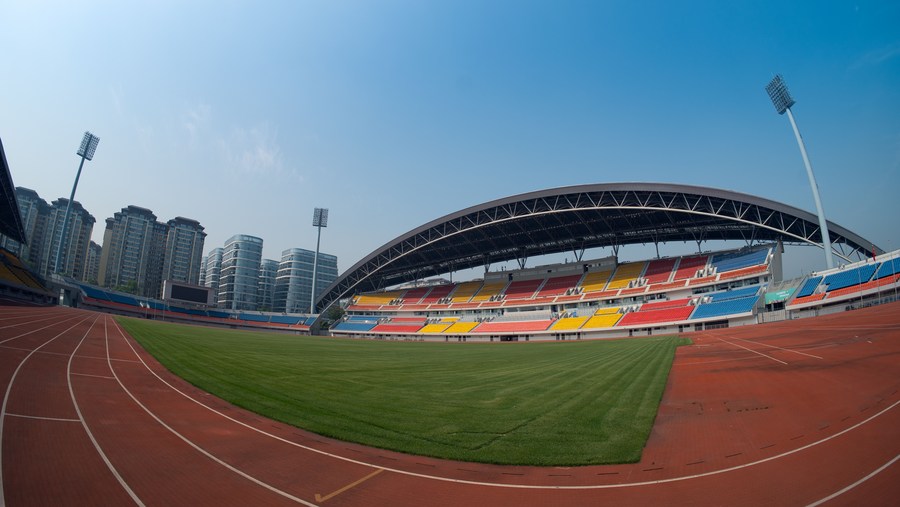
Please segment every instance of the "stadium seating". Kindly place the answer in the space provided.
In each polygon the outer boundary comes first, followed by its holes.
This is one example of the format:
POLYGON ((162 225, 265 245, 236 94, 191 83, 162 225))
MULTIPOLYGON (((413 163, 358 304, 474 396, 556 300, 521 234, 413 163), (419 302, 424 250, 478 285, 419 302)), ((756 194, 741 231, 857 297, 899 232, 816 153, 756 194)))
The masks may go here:
POLYGON ((802 298, 813 294, 823 278, 822 276, 816 276, 806 280, 803 285, 800 289, 797 294, 797 298, 802 298))
POLYGON ((874 276, 874 279, 879 279, 896 274, 900 273, 900 257, 898 257, 887 261, 886 261, 880 265, 874 276))
POLYGON ((470 300, 474 302, 486 301, 499 295, 508 282, 503 281, 501 282, 493 282, 485 283, 481 288, 470 300))
POLYGON ((755 294, 753 296, 729 299, 698 305, 696 309, 690 317, 692 320, 741 314, 751 312, 759 299, 755 294))
POLYGON ((669 281, 672 275, 672 272, 678 258, 670 258, 668 259, 659 259, 651 261, 648 265, 644 277, 648 284, 663 283, 669 281))
POLYGON ((768 265, 757 265, 749 267, 732 270, 719 274, 719 280, 733 279, 743 277, 748 277, 752 275, 760 274, 768 271, 768 265))
POLYGON ((748 252, 732 252, 713 255, 710 265, 716 268, 718 273, 723 273, 729 271, 765 264, 769 253, 769 248, 748 252))
POLYGON ((442 299, 447 297, 453 290, 457 288, 456 284, 450 284, 446 285, 441 285, 432 287, 430 292, 424 297, 420 301, 421 304, 431 304, 436 303, 442 299))
POLYGON ((662 300, 649 302, 645 303, 641 306, 640 311, 647 311, 660 310, 668 308, 683 307, 689 305, 691 300, 690 298, 682 298, 684 299, 670 300, 662 300))
POLYGON ((706 266, 709 257, 705 255, 696 256, 682 257, 679 262, 675 273, 672 279, 673 281, 691 278, 695 277, 698 270, 706 266))
POLYGON ((710 298, 710 302, 720 302, 732 299, 738 299, 757 295, 760 286, 755 285, 736 289, 705 295, 710 298))
POLYGON ((620 313, 618 308, 614 308, 612 312, 606 313, 597 313, 589 318, 587 322, 585 322, 581 329, 589 329, 610 328, 616 325, 623 315, 620 313))
POLYGON ((512 321, 488 322, 484 322, 474 329, 473 333, 484 334, 518 332, 535 332, 547 330, 554 321, 550 319, 542 320, 512 321))
POLYGON ((468 333, 477 326, 480 324, 477 322, 456 322, 451 325, 445 330, 445 334, 451 335, 454 334, 464 334, 468 333))
POLYGON ((356 303, 357 305, 376 306, 387 305, 401 296, 402 291, 390 291, 386 292, 373 294, 363 294, 358 297, 356 303))
POLYGON ((506 297, 506 300, 519 299, 528 299, 532 298, 539 287, 544 283, 545 279, 541 278, 542 279, 523 280, 519 280, 511 282, 503 293, 506 297))
POLYGON ((483 281, 475 281, 465 282, 457 285, 455 290, 453 291, 451 299, 453 303, 469 302, 475 294, 480 290, 483 285, 483 281))
POLYGON ((687 320, 694 310, 694 306, 683 306, 679 307, 669 308, 655 310, 641 311, 626 313, 618 323, 616 327, 668 323, 672 323, 687 320))
POLYGON ((423 328, 423 324, 403 323, 385 323, 377 325, 371 329, 371 332, 396 333, 415 333, 423 328))
POLYGON ((612 277, 607 286, 607 290, 619 289, 628 287, 630 283, 638 278, 643 272, 646 265, 646 261, 642 261, 640 262, 624 263, 619 265, 612 277))
POLYGON ((574 330, 578 329, 589 320, 590 316, 583 317, 568 317, 559 319, 552 325, 551 329, 555 331, 574 330))
POLYGON ((822 283, 828 286, 828 291, 833 291, 864 283, 870 280, 878 268, 880 264, 865 264, 854 268, 846 269, 826 276, 822 283))
POLYGON ((584 293, 603 291, 606 287, 609 279, 612 273, 611 269, 587 273, 581 283, 582 288, 584 293))
POLYGON ((273 323, 293 325, 298 325, 305 322, 306 318, 302 317, 290 316, 280 316, 272 315, 269 322, 273 323))
POLYGON ((247 313, 240 313, 237 317, 241 320, 256 322, 269 322, 270 316, 266 315, 253 314, 247 313))
POLYGON ((431 289, 431 287, 416 287, 408 290, 404 293, 401 296, 405 304, 417 304, 420 300, 426 296, 431 289))
POLYGON ((417 332, 425 334, 442 334, 453 324, 449 323, 442 322, 440 323, 427 324, 417 332))
POLYGON ((584 275, 579 274, 575 275, 548 278, 535 297, 537 298, 563 295, 568 291, 575 288, 584 275))

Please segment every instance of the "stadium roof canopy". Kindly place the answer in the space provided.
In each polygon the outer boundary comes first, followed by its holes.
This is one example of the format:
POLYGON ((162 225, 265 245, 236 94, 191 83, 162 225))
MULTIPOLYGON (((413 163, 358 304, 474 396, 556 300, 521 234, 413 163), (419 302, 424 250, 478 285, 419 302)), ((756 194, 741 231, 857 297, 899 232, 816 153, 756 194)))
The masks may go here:
MULTIPOLYGON (((359 293, 381 289, 414 280, 515 259, 521 262, 530 257, 569 251, 579 258, 585 249, 627 245, 690 241, 700 243, 711 240, 741 240, 748 243, 778 241, 788 244, 810 244, 823 247, 817 215, 781 203, 750 195, 714 188, 662 183, 612 183, 555 188, 507 197, 468 208, 432 221, 396 238, 362 259, 338 278, 317 301, 317 309, 324 310, 340 299, 359 293)), ((848 260, 850 255, 864 256, 870 252, 881 253, 873 244, 839 225, 829 222, 829 231, 836 255, 848 260)))
POLYGON ((27 241, 23 224, 18 205, 14 186, 11 177, 8 164, 1 140, 0 141, 0 197, 0 229, 0 233, 9 237, 21 243, 26 243, 27 241))

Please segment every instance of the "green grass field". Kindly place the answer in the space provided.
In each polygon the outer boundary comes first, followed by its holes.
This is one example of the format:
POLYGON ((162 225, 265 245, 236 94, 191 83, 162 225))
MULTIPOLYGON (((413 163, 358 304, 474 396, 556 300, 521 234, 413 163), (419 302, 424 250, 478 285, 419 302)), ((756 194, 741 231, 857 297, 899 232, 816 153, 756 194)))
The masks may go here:
POLYGON ((189 382, 232 403, 271 418, 330 437, 413 454, 487 463, 566 466, 634 462, 638 461, 656 415, 677 345, 690 342, 676 337, 549 343, 459 344, 373 341, 291 336, 273 333, 234 331, 119 318, 125 329, 166 367, 189 382))

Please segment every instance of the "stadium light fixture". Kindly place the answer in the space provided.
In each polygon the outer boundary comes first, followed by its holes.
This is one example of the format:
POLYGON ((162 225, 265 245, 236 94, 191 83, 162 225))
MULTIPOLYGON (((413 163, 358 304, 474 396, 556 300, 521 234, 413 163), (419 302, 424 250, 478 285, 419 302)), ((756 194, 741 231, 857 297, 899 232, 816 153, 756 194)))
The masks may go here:
POLYGON ((795 102, 788 89, 781 75, 776 75, 765 88, 778 114, 786 113, 789 119, 799 146, 815 201, 822 238, 822 242, 826 260, 826 266, 830 269, 834 267, 834 263, 829 231, 813 170, 802 138, 791 110, 795 102))
POLYGON ((316 251, 315 252, 312 276, 312 282, 310 308, 310 314, 315 314, 315 303, 316 289, 317 267, 321 236, 321 230, 323 227, 327 227, 328 217, 328 208, 315 208, 313 216, 313 226, 318 228, 316 251))
POLYGON ((80 146, 76 153, 81 157, 81 160, 67 205, 64 217, 63 225, 59 240, 54 267, 54 273, 60 273, 60 263, 62 251, 67 238, 68 224, 71 212, 71 209, 80 176, 85 160, 92 160, 100 139, 89 131, 86 131, 80 146))

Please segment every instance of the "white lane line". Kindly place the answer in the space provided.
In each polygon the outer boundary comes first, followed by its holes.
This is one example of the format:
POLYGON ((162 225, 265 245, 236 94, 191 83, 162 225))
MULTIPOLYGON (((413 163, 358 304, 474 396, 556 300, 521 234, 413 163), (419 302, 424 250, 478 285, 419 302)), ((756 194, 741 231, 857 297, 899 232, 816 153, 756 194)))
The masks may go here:
POLYGON ((96 315, 90 327, 76 347, 70 356, 67 367, 67 380, 69 392, 80 422, 96 450, 110 471, 136 504, 143 507, 145 504, 141 501, 130 487, 121 476, 102 449, 85 421, 74 393, 71 378, 72 375, 71 368, 72 361, 76 353, 96 323, 100 315, 96 315))
POLYGON ((805 356, 822 360, 823 358, 819 356, 808 354, 794 350, 780 347, 760 342, 753 341, 734 337, 729 337, 732 339, 764 346, 780 350, 797 354, 805 356))
POLYGON ((751 359, 758 359, 754 356, 745 356, 736 358, 704 361, 697 361, 689 362, 685 361, 681 363, 681 366, 689 366, 710 364, 726 362, 741 361, 751 359))
POLYGON ((851 490, 857 486, 870 479, 887 468, 900 459, 900 453, 892 459, 866 476, 842 489, 828 496, 808 505, 808 507, 815 507, 831 500, 851 490))
POLYGON ((78 376, 96 378, 114 380, 115 378, 111 376, 96 375, 92 374, 78 373, 71 373, 71 375, 76 376, 78 376))
POLYGON ((768 355, 751 349, 735 343, 729 341, 721 338, 716 338, 721 341, 729 344, 733 346, 741 348, 767 358, 780 363, 784 365, 788 365, 788 363, 777 359, 773 357, 768 355))
POLYGON ((18 418, 32 419, 39 420, 51 421, 70 422, 80 422, 80 419, 57 418, 40 416, 32 416, 20 414, 11 413, 7 413, 6 416, 18 418))
POLYGON ((51 338, 33 350, 24 358, 20 362, 10 379, 3 399, 2 406, 0 406, 0 506, 5 505, 5 500, 3 492, 2 459, 2 449, 4 422, 7 412, 7 404, 12 387, 20 370, 27 360, 41 348, 58 338, 84 321, 88 320, 88 316, 84 318, 70 327, 51 338))
MULTIPOLYGON (((37 323, 57 318, 57 315, 52 315, 52 316, 40 319, 34 320, 29 319, 29 320, 17 324, 13 324, 0 327, 0 329, 6 329, 31 324, 37 323)), ((16 319, 26 318, 29 316, 20 316, 18 317, 13 317, 16 319)), ((2 319, 5 320, 10 320, 8 319, 2 319)))
MULTIPOLYGON (((139 406, 159 424, 193 448, 208 458, 238 475, 270 491, 295 502, 311 507, 317 507, 316 505, 277 488, 238 469, 210 453, 189 439, 167 424, 138 400, 122 382, 119 378, 110 361, 109 366, 116 380, 125 393, 139 406)), ((107 353, 109 356, 108 335, 106 332, 106 321, 104 321, 105 338, 107 343, 107 353)), ((122 338, 127 342, 126 337, 120 331, 122 338)), ((115 327, 119 328, 117 322, 115 327)))
MULTIPOLYGON (((0 344, 3 344, 12 340, 20 338, 28 335, 54 326, 60 324, 76 319, 81 316, 75 316, 54 323, 19 335, 0 341, 0 344)), ((85 316, 83 320, 88 319, 85 316)), ((27 323, 34 323, 34 321, 27 323)), ((41 320, 46 320, 45 318, 41 320)))
POLYGON ((674 482, 716 475, 753 466, 785 457, 822 444, 862 426, 889 411, 900 404, 900 400, 860 422, 837 433, 806 445, 780 454, 748 463, 727 468, 691 475, 658 480, 630 483, 574 486, 507 484, 456 479, 413 472, 381 466, 331 453, 295 442, 270 433, 235 419, 207 405, 174 387, 150 368, 137 353, 130 341, 125 337, 124 333, 116 322, 119 332, 149 372, 170 388, 202 407, 222 417, 256 432, 292 446, 342 461, 361 465, 409 476, 445 482, 491 487, 518 489, 548 489, 569 490, 608 489, 641 486, 674 482))

